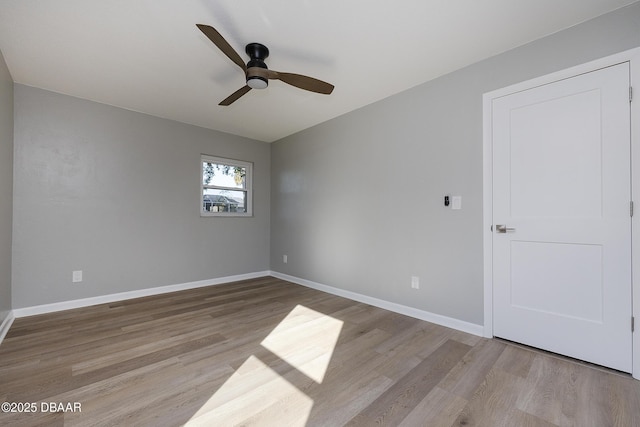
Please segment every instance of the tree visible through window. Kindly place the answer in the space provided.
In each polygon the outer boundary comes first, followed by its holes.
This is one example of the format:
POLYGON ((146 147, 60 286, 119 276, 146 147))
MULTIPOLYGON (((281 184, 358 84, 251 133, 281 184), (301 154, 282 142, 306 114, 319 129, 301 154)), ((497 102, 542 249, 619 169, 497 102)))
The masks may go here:
POLYGON ((252 216, 251 201, 251 187, 252 163, 203 155, 201 159, 202 173, 202 195, 201 216, 252 216))

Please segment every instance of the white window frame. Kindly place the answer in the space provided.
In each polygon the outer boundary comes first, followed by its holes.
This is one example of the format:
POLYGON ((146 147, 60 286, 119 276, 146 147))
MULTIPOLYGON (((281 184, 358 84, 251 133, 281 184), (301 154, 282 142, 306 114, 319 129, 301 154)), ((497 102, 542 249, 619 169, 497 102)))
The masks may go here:
POLYGON ((199 200, 200 206, 200 215, 203 217, 249 217, 253 216, 252 195, 252 187, 253 163, 244 161, 201 154, 199 169, 200 171, 200 196, 199 200), (203 203, 204 191, 207 189, 219 189, 233 191, 244 191, 246 194, 246 212, 214 212, 206 211, 203 203), (208 184, 204 184, 203 167, 203 163, 213 163, 245 168, 246 172, 245 177, 245 188, 227 187, 208 184))

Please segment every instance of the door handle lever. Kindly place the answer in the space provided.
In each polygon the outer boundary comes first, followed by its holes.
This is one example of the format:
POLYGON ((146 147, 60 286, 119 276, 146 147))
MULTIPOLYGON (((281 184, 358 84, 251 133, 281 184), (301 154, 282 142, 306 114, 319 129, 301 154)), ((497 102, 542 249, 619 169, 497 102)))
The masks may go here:
POLYGON ((497 233, 501 233, 514 232, 515 230, 515 228, 510 228, 505 225, 496 225, 496 231, 497 233))

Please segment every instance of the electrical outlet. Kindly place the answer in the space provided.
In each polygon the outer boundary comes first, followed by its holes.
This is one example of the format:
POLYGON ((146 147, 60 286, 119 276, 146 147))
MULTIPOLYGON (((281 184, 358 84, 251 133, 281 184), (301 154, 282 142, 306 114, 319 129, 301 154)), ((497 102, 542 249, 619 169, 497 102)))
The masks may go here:
POLYGON ((283 263, 285 263, 285 265, 288 261, 288 257, 285 253, 285 255, 283 255, 283 263))
POLYGON ((77 283, 82 282, 83 278, 82 276, 83 274, 82 270, 77 270, 79 271, 73 271, 72 274, 72 281, 73 283, 77 283))
POLYGON ((412 276, 411 279, 411 288, 415 289, 419 289, 419 277, 415 276, 412 276))

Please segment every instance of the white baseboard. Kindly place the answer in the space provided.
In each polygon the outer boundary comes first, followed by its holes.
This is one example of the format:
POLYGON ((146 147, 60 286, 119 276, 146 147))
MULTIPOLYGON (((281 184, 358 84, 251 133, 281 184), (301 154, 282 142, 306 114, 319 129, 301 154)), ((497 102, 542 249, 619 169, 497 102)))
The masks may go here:
POLYGON ((125 300, 197 288, 222 284, 232 282, 270 276, 271 271, 258 272, 245 274, 198 281, 132 291, 61 302, 22 308, 13 309, 13 315, 17 318, 60 311, 125 300))
POLYGON ((154 295, 179 291, 263 277, 271 276, 297 284, 363 303, 436 324, 479 336, 483 336, 483 326, 467 322, 376 298, 314 282, 274 271, 265 271, 252 273, 166 286, 145 289, 74 300, 22 308, 13 309, 0 328, 0 343, 6 334, 14 319, 29 316, 66 310, 154 295))
POLYGON ((0 344, 1 344, 8 332, 15 318, 13 311, 9 311, 7 316, 4 320, 0 326, 0 344))
POLYGON ((357 293, 329 286, 274 271, 271 271, 271 276, 297 284, 370 305, 422 320, 468 333, 478 336, 483 336, 484 330, 483 326, 440 315, 422 310, 383 300, 357 293))

